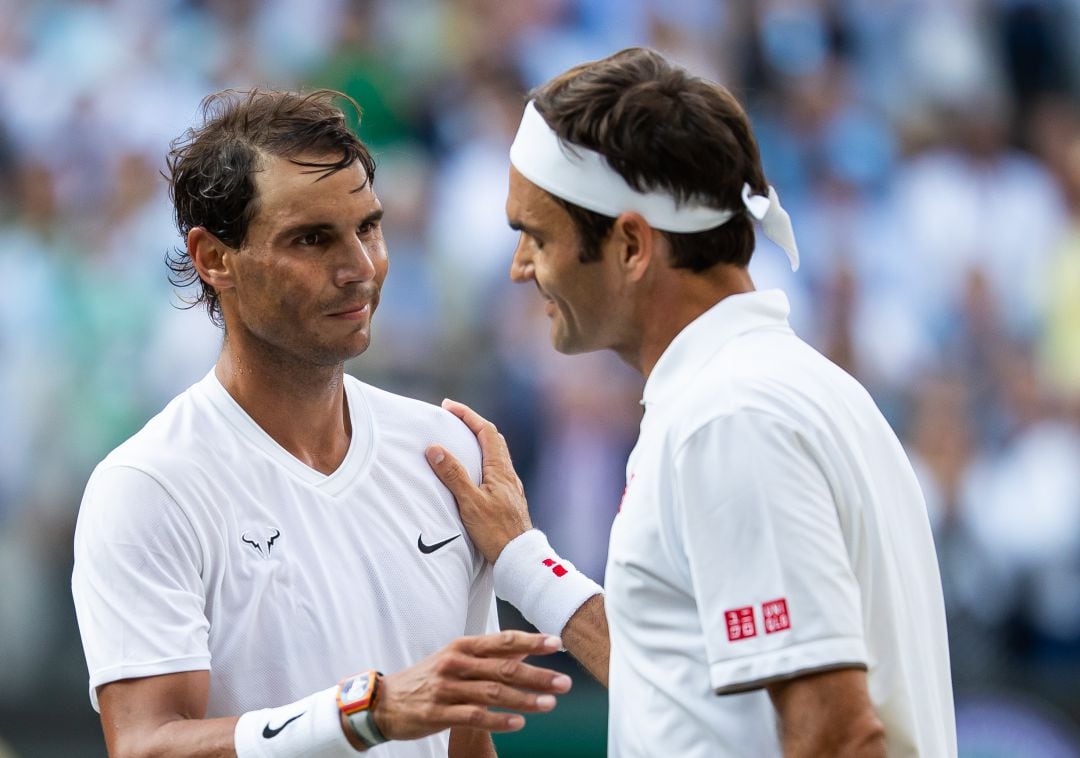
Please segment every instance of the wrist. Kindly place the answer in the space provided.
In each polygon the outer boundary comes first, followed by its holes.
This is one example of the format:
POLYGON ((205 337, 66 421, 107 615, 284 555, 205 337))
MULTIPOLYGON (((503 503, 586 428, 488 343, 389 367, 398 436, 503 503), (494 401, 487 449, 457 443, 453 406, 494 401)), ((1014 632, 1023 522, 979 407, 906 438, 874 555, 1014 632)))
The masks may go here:
POLYGON ((342 679, 337 688, 336 701, 343 727, 349 742, 355 749, 364 751, 388 741, 375 720, 374 715, 381 691, 382 674, 374 670, 368 670, 342 679))
POLYGON ((321 758, 339 755, 351 745, 341 727, 338 710, 335 703, 337 687, 333 686, 288 705, 247 712, 240 716, 234 728, 234 748, 239 758, 274 758, 301 755, 321 758))
POLYGON ((568 620, 590 597, 603 592, 601 587, 576 569, 572 563, 558 556, 551 547, 543 533, 535 529, 530 529, 507 543, 494 564, 494 581, 496 594, 516 607, 541 633, 560 636, 568 620))
POLYGON ((491 554, 485 556, 493 566, 497 563, 507 547, 513 542, 528 532, 534 529, 531 524, 525 524, 516 529, 506 533, 491 554))

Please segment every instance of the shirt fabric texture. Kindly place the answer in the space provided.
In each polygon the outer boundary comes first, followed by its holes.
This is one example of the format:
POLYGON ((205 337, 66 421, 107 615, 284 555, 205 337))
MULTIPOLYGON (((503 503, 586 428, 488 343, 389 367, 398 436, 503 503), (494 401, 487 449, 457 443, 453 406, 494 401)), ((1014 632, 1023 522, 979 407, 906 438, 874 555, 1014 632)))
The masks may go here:
POLYGON ((627 490, 612 529, 606 578, 606 604, 611 636, 609 752, 610 756, 781 756, 776 713, 764 685, 804 673, 850 667, 866 668, 871 701, 885 728, 889 756, 955 756, 955 726, 942 591, 925 503, 903 448, 870 397, 857 382, 798 338, 787 324, 788 302, 782 291, 764 291, 728 296, 685 328, 665 350, 645 385, 640 436, 627 464, 627 490))
MULTIPOLYGON (((459 636, 497 631, 491 569, 468 538, 452 497, 430 469, 423 452, 433 442, 447 447, 478 481, 481 457, 475 438, 459 420, 435 406, 388 393, 346 375, 345 388, 353 435, 344 462, 328 477, 310 468, 282 448, 235 402, 211 371, 99 464, 87 485, 76 528, 73 594, 90 676, 90 698, 97 709, 96 687, 115 680, 195 670, 210 670, 209 718, 288 704, 332 685, 346 675, 371 667, 390 674, 412 665, 459 636), (447 540, 451 541, 430 553, 419 549, 447 540)), ((446 731, 425 739, 379 746, 379 754, 390 758, 446 756, 449 736, 446 731)))

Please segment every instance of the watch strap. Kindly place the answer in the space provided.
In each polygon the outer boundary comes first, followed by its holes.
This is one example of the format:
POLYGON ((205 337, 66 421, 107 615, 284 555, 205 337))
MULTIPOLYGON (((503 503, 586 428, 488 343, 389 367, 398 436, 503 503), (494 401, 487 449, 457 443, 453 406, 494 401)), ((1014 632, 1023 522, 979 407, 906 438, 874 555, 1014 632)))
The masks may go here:
POLYGON ((337 703, 340 713, 345 716, 354 734, 366 749, 388 741, 375 722, 371 712, 378 700, 382 674, 372 669, 343 678, 337 688, 337 703))
POLYGON ((376 725, 371 709, 365 709, 345 716, 355 735, 365 748, 370 748, 388 741, 376 725))

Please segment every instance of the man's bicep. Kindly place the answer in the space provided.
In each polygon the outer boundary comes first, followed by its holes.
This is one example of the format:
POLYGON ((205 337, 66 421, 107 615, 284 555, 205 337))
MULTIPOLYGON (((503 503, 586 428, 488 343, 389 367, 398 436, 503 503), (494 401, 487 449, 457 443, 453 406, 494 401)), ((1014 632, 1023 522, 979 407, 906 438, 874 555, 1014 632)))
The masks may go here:
POLYGON ((678 509, 684 549, 705 640, 712 686, 721 694, 760 688, 772 681, 840 665, 866 667, 859 588, 850 563, 829 482, 797 433, 768 415, 745 412, 707 424, 682 446, 676 457, 678 509))

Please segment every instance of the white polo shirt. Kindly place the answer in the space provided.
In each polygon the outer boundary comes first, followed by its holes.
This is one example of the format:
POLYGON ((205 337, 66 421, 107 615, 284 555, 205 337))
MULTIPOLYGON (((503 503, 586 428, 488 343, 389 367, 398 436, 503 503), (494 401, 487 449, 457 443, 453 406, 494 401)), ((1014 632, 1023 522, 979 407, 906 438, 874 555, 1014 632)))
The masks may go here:
POLYGON ((609 755, 624 757, 780 756, 776 712, 763 686, 772 681, 839 667, 866 668, 872 702, 885 727, 890 757, 956 755, 954 716, 942 591, 924 500, 901 445, 865 390, 855 380, 799 339, 787 325, 788 301, 781 291, 764 291, 727 297, 685 328, 666 349, 646 383, 640 437, 627 465, 627 490, 612 529, 606 578, 606 606, 611 635, 609 755))
MULTIPOLYGON (((231 397, 212 373, 181 395, 98 466, 87 485, 76 528, 73 594, 90 676, 90 697, 97 708, 95 687, 116 680, 194 670, 210 670, 208 718, 287 704, 330 686, 344 676, 371 667, 390 674, 410 666, 461 635, 497 631, 491 569, 469 540, 450 492, 437 480, 423 456, 427 444, 442 443, 479 479, 480 455, 475 438, 459 420, 438 407, 385 392, 345 376, 353 439, 342 465, 328 477, 308 467, 276 443, 231 397)), ((422 740, 386 743, 376 753, 389 757, 446 758, 448 731, 422 740)))

